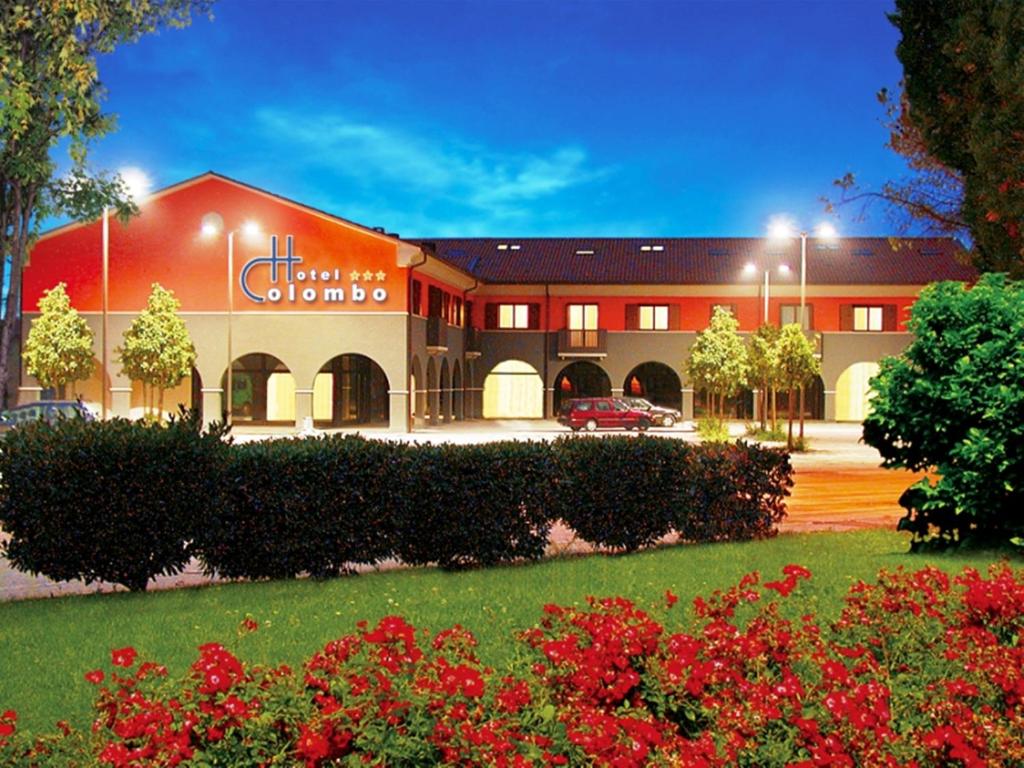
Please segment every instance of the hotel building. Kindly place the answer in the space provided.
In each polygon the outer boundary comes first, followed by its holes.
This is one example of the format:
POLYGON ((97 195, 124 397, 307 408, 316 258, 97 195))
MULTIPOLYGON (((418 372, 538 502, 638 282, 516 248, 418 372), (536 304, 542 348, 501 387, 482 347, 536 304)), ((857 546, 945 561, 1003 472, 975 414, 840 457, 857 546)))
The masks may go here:
MULTIPOLYGON (((32 250, 23 274, 23 336, 27 333, 43 292, 64 281, 73 304, 95 331, 97 372, 77 390, 96 410, 119 416, 140 415, 143 405, 142 384, 125 379, 115 358, 124 331, 145 305, 153 282, 174 291, 198 353, 193 373, 164 401, 200 407, 205 421, 223 418, 229 399, 233 424, 410 429, 469 418, 551 418, 565 397, 630 394, 678 408, 690 419, 704 408, 703 392, 694 392, 683 374, 689 349, 717 306, 729 307, 746 333, 766 321, 777 326, 800 318, 800 240, 781 245, 759 238, 506 238, 412 240, 358 224, 209 172, 154 193, 126 225, 112 219, 73 224, 43 234, 32 250), (230 359, 232 396, 225 397, 230 359)), ((821 358, 822 375, 809 389, 805 405, 808 418, 859 421, 865 413, 868 381, 883 356, 897 354, 911 341, 904 324, 921 287, 934 280, 974 280, 958 243, 946 238, 844 238, 834 243, 807 239, 805 325, 821 358)), ((18 393, 19 403, 50 396, 23 370, 18 393)), ((743 392, 730 405, 736 417, 755 418, 753 392, 743 392)))

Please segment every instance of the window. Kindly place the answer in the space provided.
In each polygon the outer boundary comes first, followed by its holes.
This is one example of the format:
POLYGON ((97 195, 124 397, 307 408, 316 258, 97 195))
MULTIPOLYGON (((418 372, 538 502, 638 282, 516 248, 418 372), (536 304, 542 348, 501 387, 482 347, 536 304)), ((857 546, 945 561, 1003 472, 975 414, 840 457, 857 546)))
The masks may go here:
POLYGON ((447 323, 451 324, 451 296, 448 292, 443 292, 442 297, 441 312, 440 317, 444 318, 447 323))
POLYGON ((413 280, 411 303, 411 312, 416 315, 422 315, 422 283, 418 280, 413 280))
POLYGON ((598 322, 598 304, 569 304, 567 308, 567 325, 569 332, 569 343, 571 347, 583 348, 590 347, 597 347, 599 343, 598 322))
POLYGON ((638 309, 638 330, 668 330, 669 326, 669 309, 668 305, 640 305, 638 309))
MULTIPOLYGON (((780 325, 799 323, 800 313, 800 304, 782 304, 780 314, 780 325)), ((810 330, 814 328, 813 319, 813 306, 809 304, 804 304, 804 317, 803 330, 810 330)))
POLYGON ((500 304, 498 307, 498 329, 529 329, 529 304, 500 304))
POLYGON ((722 308, 736 318, 736 304, 728 304, 716 303, 711 305, 710 315, 713 316, 718 308, 722 308))
POLYGON ((453 312, 451 324, 458 326, 462 326, 462 315, 463 303, 461 297, 455 297, 453 304, 453 312))
POLYGON ((853 331, 883 331, 883 306, 854 306, 853 311, 853 331))

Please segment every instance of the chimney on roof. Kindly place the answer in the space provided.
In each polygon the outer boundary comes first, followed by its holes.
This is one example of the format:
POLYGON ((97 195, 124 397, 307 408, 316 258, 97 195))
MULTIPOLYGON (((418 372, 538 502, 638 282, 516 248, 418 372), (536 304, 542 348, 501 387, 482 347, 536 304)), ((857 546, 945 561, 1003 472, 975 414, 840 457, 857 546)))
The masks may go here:
POLYGON ((400 239, 399 233, 395 232, 389 232, 388 231, 387 236, 392 237, 396 239, 400 239))
POLYGON ((424 249, 436 255, 436 242, 432 241, 420 241, 420 246, 424 249))
POLYGON ((375 226, 370 228, 376 232, 384 234, 385 232, 385 228, 380 226, 375 226))

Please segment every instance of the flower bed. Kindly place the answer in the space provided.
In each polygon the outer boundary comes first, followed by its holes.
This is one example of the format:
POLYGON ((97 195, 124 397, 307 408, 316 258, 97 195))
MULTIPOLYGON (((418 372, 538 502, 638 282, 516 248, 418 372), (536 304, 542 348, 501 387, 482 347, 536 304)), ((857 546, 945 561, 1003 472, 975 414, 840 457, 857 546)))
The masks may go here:
MULTIPOLYGON (((693 601, 686 632, 668 631, 665 621, 681 610, 671 592, 657 609, 645 610, 622 598, 591 599, 586 607, 545 605, 539 623, 518 635, 522 651, 510 668, 497 672, 478 661, 473 634, 457 626, 432 636, 394 615, 329 643, 298 670, 248 665, 219 643, 204 644, 185 678, 174 681, 162 666, 139 659, 131 647, 113 651, 110 667, 85 674, 98 688, 95 723, 87 734, 61 724, 52 736, 33 737, 17 731, 15 712, 0 714, 0 765, 76 765, 91 760, 110 766, 237 765, 579 765, 624 766, 656 765, 915 766, 1014 766, 1024 760, 1024 573, 1001 564, 983 575, 969 568, 953 579, 936 568, 881 573, 875 583, 853 585, 839 620, 828 626, 803 610, 801 586, 812 574, 791 564, 777 580, 762 582, 757 572, 747 575, 736 586, 693 601)), ((258 622, 247 617, 239 633, 257 631, 258 622)))

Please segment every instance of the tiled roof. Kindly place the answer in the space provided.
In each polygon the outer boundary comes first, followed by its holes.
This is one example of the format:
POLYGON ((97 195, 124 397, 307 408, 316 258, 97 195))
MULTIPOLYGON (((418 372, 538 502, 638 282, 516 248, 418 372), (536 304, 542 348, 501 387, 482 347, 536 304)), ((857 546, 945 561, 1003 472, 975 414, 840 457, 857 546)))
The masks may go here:
MULTIPOLYGON (((800 238, 779 244, 760 238, 522 238, 422 239, 414 241, 448 262, 490 284, 734 284, 757 279, 743 269, 748 264, 754 264, 755 276, 786 263, 792 271, 786 280, 799 280, 800 238)), ((832 244, 809 237, 807 244, 807 283, 819 285, 867 284, 919 285, 938 280, 974 280, 977 273, 964 263, 965 251, 957 241, 947 238, 910 238, 850 237, 832 244)))

